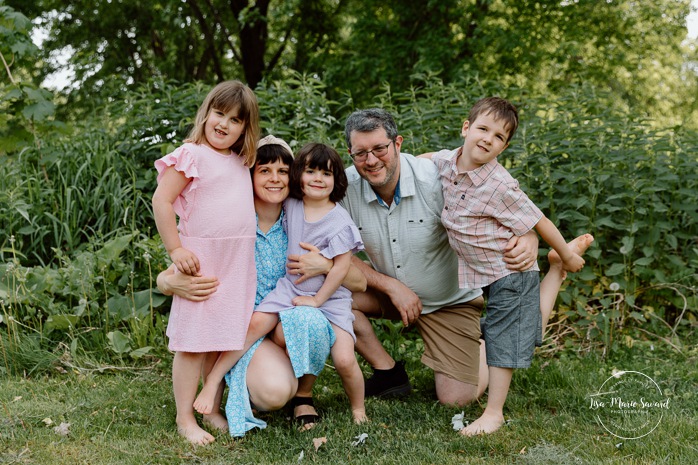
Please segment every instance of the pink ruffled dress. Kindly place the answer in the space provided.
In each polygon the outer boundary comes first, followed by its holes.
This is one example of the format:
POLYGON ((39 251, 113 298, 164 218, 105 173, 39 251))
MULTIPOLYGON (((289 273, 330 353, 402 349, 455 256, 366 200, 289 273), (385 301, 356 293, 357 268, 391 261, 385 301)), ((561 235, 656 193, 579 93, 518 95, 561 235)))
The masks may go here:
POLYGON ((253 309, 256 289, 256 273, 254 253, 256 234, 256 219, 253 200, 253 190, 249 170, 237 154, 223 155, 205 145, 187 143, 155 162, 159 182, 165 169, 172 166, 191 180, 174 203, 174 209, 179 218, 178 228, 183 247, 195 253, 200 262, 202 275, 218 277, 220 284, 217 291, 205 302, 194 302, 174 296, 167 329, 170 350, 188 352, 228 351, 242 349, 253 309))

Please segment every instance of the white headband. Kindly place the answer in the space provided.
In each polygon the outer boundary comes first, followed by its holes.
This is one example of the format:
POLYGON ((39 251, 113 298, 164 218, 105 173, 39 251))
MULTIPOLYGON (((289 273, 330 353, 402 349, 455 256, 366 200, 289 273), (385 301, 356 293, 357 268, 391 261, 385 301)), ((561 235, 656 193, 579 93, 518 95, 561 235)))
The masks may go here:
POLYGON ((285 149, 293 158, 293 152, 290 147, 283 139, 276 137, 272 135, 268 135, 258 141, 258 148, 267 145, 278 145, 285 149))

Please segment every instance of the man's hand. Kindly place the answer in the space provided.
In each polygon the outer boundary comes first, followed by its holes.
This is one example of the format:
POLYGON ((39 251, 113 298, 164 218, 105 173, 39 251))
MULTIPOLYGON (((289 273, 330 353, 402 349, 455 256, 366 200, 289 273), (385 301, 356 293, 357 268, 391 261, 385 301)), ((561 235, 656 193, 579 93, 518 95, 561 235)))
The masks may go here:
POLYGON ((421 299, 410 289, 398 280, 392 279, 389 287, 386 292, 394 306, 399 312, 402 318, 403 325, 408 326, 414 323, 420 315, 423 309, 421 299))
POLYGON ((505 248, 504 261, 507 265, 508 269, 516 271, 523 271, 533 266, 537 259, 538 245, 538 238, 535 232, 531 231, 521 237, 515 236, 510 239, 505 248))
POLYGON ((288 255, 287 267, 290 274, 301 276, 294 283, 299 284, 312 277, 327 274, 332 269, 333 261, 324 257, 319 254, 319 249, 311 244, 300 242, 300 247, 308 251, 308 253, 302 254, 292 254, 288 255))

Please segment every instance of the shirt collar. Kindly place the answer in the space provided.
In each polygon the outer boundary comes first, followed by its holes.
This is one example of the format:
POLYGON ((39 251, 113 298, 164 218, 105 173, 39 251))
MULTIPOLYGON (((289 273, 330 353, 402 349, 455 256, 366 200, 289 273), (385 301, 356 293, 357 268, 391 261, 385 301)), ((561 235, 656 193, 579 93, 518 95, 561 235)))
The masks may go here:
MULTIPOLYGON (((398 180, 396 187, 395 194, 394 192, 393 202, 396 206, 399 205, 401 199, 400 180, 398 180)), ((386 208, 390 208, 390 206, 386 204, 380 196, 374 191, 374 195, 376 196, 376 199, 380 205, 386 208)))
POLYGON ((479 186, 485 182, 494 172, 499 164, 496 158, 474 170, 466 172, 475 186, 479 186))
MULTIPOLYGON (((282 221, 284 217, 285 213, 284 209, 282 207, 281 213, 277 221, 272 226, 266 234, 260 230, 258 225, 256 231, 257 235, 260 235, 264 237, 267 237, 275 233, 277 229, 282 229, 282 221)), ((258 224, 258 215, 256 214, 257 226, 258 224)))

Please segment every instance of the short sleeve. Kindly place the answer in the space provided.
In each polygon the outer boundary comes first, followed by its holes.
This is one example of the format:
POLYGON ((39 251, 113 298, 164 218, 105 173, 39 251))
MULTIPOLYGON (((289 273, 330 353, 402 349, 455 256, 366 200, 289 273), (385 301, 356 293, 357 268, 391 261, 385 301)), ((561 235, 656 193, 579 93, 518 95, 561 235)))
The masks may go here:
POLYGON ((450 155, 452 151, 446 150, 442 150, 432 154, 431 160, 436 166, 439 172, 440 173, 449 162, 448 155, 450 155))
POLYGON ((512 184, 502 184, 507 187, 504 191, 500 202, 497 207, 496 219, 510 229, 517 236, 521 236, 532 230, 544 215, 541 211, 519 187, 516 181, 512 184))
POLYGON ((155 161, 155 167, 158 173, 157 179, 158 183, 167 167, 173 166, 179 172, 191 180, 191 181, 174 202, 173 206, 176 214, 181 218, 187 218, 187 208, 190 202, 187 199, 197 187, 199 182, 199 176, 196 164, 195 157, 185 144, 174 151, 155 161))
POLYGON ((365 249, 358 228, 353 224, 346 224, 337 234, 330 238, 326 247, 322 249, 319 253, 326 258, 331 259, 339 255, 349 252, 356 253, 365 249))

